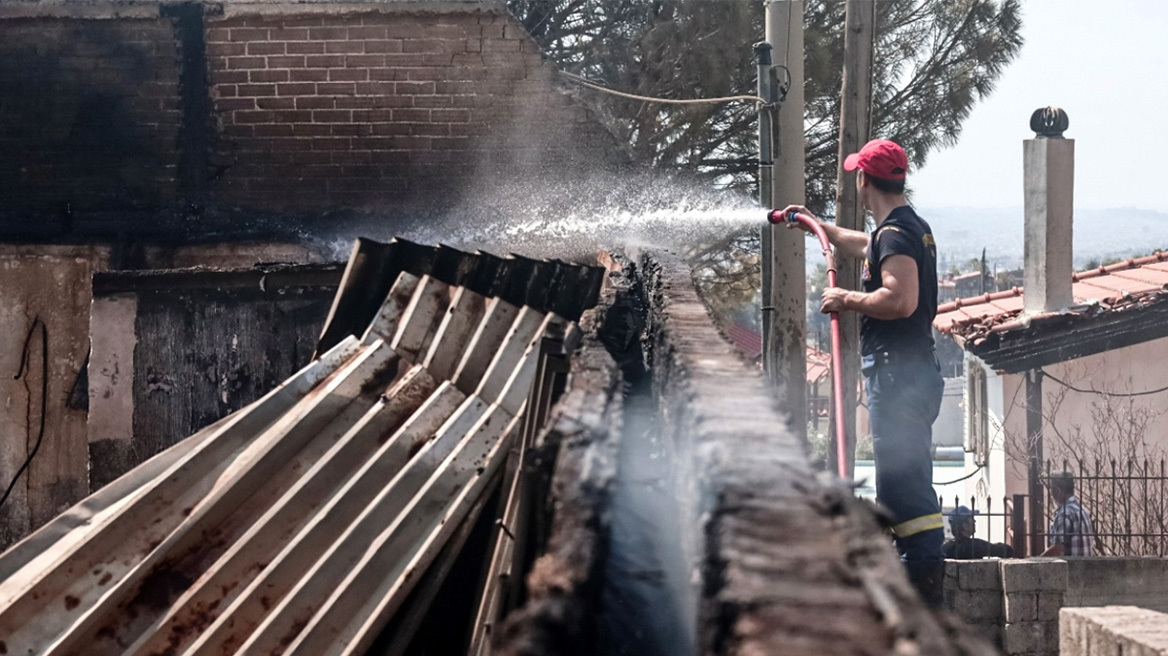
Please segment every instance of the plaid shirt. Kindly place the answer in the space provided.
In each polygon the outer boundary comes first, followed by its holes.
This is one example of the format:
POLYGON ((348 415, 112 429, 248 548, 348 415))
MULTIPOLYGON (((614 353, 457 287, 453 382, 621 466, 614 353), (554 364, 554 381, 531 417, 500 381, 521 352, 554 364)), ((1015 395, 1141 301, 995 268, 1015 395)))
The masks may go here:
POLYGON ((1083 509, 1076 497, 1072 495, 1056 510, 1050 527, 1049 540, 1051 544, 1063 543, 1065 556, 1093 556, 1094 531, 1091 518, 1088 512, 1083 509))

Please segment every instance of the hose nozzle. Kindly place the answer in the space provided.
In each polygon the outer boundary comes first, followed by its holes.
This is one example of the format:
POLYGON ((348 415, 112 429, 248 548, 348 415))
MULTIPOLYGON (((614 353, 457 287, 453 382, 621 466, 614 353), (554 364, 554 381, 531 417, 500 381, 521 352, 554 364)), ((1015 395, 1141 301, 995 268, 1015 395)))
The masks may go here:
POLYGON ((780 210, 772 210, 767 214, 767 219, 771 224, 792 223, 797 222, 798 213, 793 210, 785 213, 780 210))

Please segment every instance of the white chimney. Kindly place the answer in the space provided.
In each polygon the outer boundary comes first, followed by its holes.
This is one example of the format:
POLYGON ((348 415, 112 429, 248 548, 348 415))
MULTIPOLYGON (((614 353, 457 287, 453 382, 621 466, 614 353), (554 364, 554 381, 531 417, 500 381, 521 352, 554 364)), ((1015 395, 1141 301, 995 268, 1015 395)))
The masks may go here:
POLYGON ((1073 303, 1072 290, 1073 263, 1072 258, 1074 157, 1074 140, 1061 136, 1070 123, 1066 113, 1059 108, 1049 107, 1035 111, 1031 118, 1031 128, 1036 134, 1035 138, 1024 141, 1025 240, 1024 245, 1024 307, 1027 314, 1055 312, 1065 309, 1073 303))

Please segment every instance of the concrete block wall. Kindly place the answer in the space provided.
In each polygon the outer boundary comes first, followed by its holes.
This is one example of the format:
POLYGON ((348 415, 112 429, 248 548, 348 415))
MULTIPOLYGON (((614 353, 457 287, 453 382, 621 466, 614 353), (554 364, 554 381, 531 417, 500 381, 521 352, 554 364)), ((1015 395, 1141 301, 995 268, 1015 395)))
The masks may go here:
POLYGON ((944 585, 944 608, 959 615, 975 631, 997 645, 1002 644, 1002 629, 1005 617, 1001 577, 997 560, 984 560, 962 561, 951 560, 946 562, 944 585))
POLYGON ((1058 653, 1058 611, 1062 606, 1067 585, 1067 562, 1057 559, 1000 560, 1000 567, 1004 597, 1003 649, 1008 654, 1043 655, 1053 655, 1058 653))
POLYGON ((1030 559, 947 561, 944 594, 946 608, 960 617, 979 633, 992 640, 1009 656, 1052 656, 1058 653, 1058 612, 1063 607, 1068 584, 1068 561, 1046 558, 1030 559))
POLYGON ((1060 626, 1059 653, 1063 656, 1162 656, 1168 653, 1168 615, 1156 611, 1130 606, 1109 606, 1090 608, 1064 608, 1060 614, 1060 626))

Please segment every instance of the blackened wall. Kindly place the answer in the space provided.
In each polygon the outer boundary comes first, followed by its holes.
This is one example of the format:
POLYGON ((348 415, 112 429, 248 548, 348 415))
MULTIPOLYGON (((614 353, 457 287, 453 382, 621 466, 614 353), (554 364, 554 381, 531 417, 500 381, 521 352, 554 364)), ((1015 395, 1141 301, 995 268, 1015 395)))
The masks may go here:
POLYGON ((180 4, 0 4, 0 238, 168 236, 201 237, 271 229, 255 219, 293 213, 312 220, 340 209, 385 212, 420 207, 432 211, 482 195, 498 182, 619 169, 629 161, 611 134, 558 84, 532 39, 499 2, 330 4, 180 4))
POLYGON ((67 229, 76 217, 93 217, 95 213, 156 209, 171 205, 176 199, 175 173, 178 160, 178 133, 181 119, 178 86, 178 53, 172 21, 160 17, 151 19, 83 20, 47 17, 0 20, 0 215, 6 231, 44 231, 45 219, 60 229, 67 229), (26 222, 29 217, 40 217, 41 222, 26 222))
POLYGON ((95 316, 105 317, 101 323, 94 320, 89 409, 90 487, 95 490, 145 460, 208 425, 268 393, 310 361, 341 276, 340 265, 312 265, 300 267, 242 271, 202 271, 101 274, 95 278, 95 316), (117 319, 105 308, 115 306, 134 316, 117 319), (132 324, 133 338, 123 335, 132 324))

